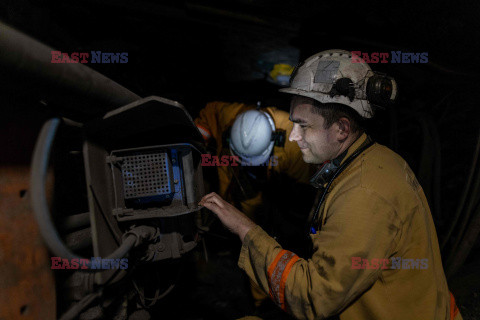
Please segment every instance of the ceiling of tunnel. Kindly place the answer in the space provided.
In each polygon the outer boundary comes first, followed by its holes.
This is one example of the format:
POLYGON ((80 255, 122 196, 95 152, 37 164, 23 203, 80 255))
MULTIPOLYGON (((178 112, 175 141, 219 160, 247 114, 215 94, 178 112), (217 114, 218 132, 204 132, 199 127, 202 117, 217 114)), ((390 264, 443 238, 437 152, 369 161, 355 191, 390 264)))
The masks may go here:
MULTIPOLYGON (((193 96, 209 98, 217 96, 215 92, 232 90, 227 84, 255 80, 263 77, 256 64, 263 53, 288 47, 299 48, 301 60, 318 51, 333 48, 341 48, 351 51, 374 52, 387 52, 400 50, 404 52, 428 52, 429 65, 375 65, 376 70, 394 74, 401 81, 405 79, 412 87, 422 87, 430 76, 436 81, 450 81, 454 77, 470 79, 480 65, 475 55, 479 48, 479 39, 472 34, 480 27, 478 16, 480 4, 472 1, 430 1, 420 2, 406 1, 388 2, 382 1, 364 2, 244 0, 226 1, 207 0, 169 1, 86 0, 82 1, 5 0, 0 3, 0 19, 24 32, 62 52, 87 52, 95 49, 104 52, 128 52, 128 64, 99 64, 90 66, 142 96, 154 94, 189 102, 193 96)), ((243 88, 239 87, 237 94, 241 94, 243 88)))

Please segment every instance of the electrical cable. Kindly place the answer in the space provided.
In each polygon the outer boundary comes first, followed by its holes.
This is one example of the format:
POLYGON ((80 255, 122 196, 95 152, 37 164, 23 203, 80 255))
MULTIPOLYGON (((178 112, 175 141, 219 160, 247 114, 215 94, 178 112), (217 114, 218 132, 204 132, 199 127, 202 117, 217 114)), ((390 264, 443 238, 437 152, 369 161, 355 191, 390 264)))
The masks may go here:
MULTIPOLYGON (((183 269, 182 267, 179 267, 175 282, 170 285, 162 294, 159 294, 160 291, 158 287, 156 289, 154 298, 150 298, 146 297, 144 293, 142 293, 134 279, 132 279, 132 281, 134 288, 139 296, 140 300, 140 304, 145 308, 150 308, 155 305, 157 301, 162 299, 165 297, 175 288, 181 273, 183 269), (146 300, 151 301, 147 306, 146 301, 146 300)), ((155 274, 158 282, 159 283, 160 283, 160 279, 158 274, 158 270, 157 269, 155 274)))
POLYGON ((103 289, 98 291, 90 294, 82 298, 79 302, 75 304, 65 313, 60 317, 60 320, 70 320, 74 319, 93 302, 103 294, 103 289))
POLYGON ((477 171, 473 180, 474 182, 470 194, 470 198, 466 204, 466 208, 458 232, 458 236, 455 241, 451 250, 449 258, 446 263, 449 264, 448 262, 455 260, 455 256, 457 253, 457 249, 460 243, 463 238, 464 233, 467 226, 470 221, 470 217, 476 206, 479 200, 480 196, 480 170, 477 163, 474 167, 477 171))
MULTIPOLYGON (((118 274, 125 270, 117 269, 108 279, 97 291, 92 293, 85 296, 71 307, 61 316, 60 320, 73 320, 92 303, 98 298, 102 296, 104 292, 104 288, 108 286, 118 274)), ((133 272, 133 268, 131 271, 127 273, 126 278, 133 272)))
POLYGON ((467 259, 473 248, 475 243, 479 236, 480 232, 480 203, 477 203, 473 216, 469 224, 458 250, 455 254, 454 259, 448 263, 446 270, 447 277, 449 277, 457 272, 458 270, 463 264, 467 259))
MULTIPOLYGON (((87 266, 90 270, 91 263, 90 259, 86 259, 76 255, 67 248, 59 236, 54 226, 48 206, 45 188, 50 153, 57 129, 60 123, 60 119, 54 118, 47 121, 43 126, 35 146, 33 160, 31 166, 31 176, 30 180, 31 190, 31 202, 34 214, 39 227, 40 232, 47 246, 53 255, 67 259, 81 259, 88 260, 87 266)), ((109 255, 106 259, 120 259, 126 256, 129 251, 133 248, 137 240, 138 236, 130 234, 114 252, 109 255)))
POLYGON ((452 220, 454 220, 449 224, 449 228, 447 234, 443 240, 441 246, 442 251, 449 239, 456 225, 465 205, 470 188, 472 183, 480 152, 480 131, 479 133, 476 146, 474 152, 472 162, 469 174, 462 194, 458 206, 457 204, 457 209, 452 220))

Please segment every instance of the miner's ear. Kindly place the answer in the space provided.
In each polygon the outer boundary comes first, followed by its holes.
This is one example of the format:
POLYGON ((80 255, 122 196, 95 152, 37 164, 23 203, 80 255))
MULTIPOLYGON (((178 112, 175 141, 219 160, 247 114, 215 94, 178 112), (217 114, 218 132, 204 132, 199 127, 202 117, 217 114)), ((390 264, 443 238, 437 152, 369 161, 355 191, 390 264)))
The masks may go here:
POLYGON ((337 122, 338 130, 338 140, 342 141, 346 139, 351 133, 351 123, 349 119, 345 117, 341 117, 337 122))

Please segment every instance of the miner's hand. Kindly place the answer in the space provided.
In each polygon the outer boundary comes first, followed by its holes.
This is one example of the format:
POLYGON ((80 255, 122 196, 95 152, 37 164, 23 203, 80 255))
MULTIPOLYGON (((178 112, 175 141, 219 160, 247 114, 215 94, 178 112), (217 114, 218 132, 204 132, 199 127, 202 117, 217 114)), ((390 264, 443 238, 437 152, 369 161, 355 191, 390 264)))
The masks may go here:
POLYGON ((214 212, 224 225, 233 233, 238 235, 243 243, 244 238, 248 231, 256 225, 255 223, 246 216, 240 211, 230 204, 221 198, 217 193, 211 193, 204 196, 201 200, 199 204, 214 212))

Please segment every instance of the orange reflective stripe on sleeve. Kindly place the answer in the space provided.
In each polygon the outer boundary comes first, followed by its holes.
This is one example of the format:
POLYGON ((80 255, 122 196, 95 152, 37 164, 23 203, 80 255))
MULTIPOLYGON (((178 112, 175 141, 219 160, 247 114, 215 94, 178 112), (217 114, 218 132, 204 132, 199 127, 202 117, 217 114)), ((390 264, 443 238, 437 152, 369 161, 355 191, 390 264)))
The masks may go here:
POLYGON ((285 285, 289 274, 293 265, 299 258, 298 256, 291 252, 286 250, 281 250, 276 257, 269 267, 267 271, 270 290, 270 295, 273 301, 278 305, 284 310, 286 310, 285 299, 285 285))
POLYGON ((285 298, 285 286, 288 276, 293 265, 299 258, 296 254, 290 260, 287 264, 287 265, 282 275, 282 277, 280 285, 280 306, 282 310, 286 311, 285 298))
POLYGON ((450 291, 450 320, 452 320, 458 315, 459 311, 459 310, 455 302, 455 299, 452 293, 450 291))
POLYGON ((211 136, 211 134, 209 130, 208 130, 204 127, 200 125, 196 124, 197 127, 205 140, 208 140, 211 136))

